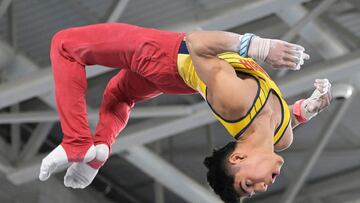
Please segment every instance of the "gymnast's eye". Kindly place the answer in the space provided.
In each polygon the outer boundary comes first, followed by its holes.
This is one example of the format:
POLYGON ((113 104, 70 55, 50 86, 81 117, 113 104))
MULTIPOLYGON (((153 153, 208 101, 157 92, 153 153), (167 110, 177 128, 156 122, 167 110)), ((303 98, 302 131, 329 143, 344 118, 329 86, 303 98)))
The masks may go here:
POLYGON ((252 182, 250 180, 246 180, 245 184, 246 184, 247 187, 251 187, 252 186, 252 182))

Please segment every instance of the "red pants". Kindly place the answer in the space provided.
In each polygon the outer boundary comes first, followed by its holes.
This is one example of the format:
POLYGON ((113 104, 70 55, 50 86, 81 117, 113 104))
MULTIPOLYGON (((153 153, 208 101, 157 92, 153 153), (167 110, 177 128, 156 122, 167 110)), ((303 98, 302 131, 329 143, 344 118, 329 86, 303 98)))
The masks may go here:
POLYGON ((64 136, 62 144, 68 156, 69 161, 81 161, 88 149, 93 144, 105 143, 110 147, 114 142, 117 135, 125 126, 128 120, 131 109, 137 101, 149 99, 163 93, 184 94, 196 93, 184 83, 177 71, 177 52, 184 34, 150 29, 119 23, 100 24, 68 29, 56 33, 52 40, 50 53, 53 71, 57 107, 64 136), (85 99, 87 84, 85 66, 94 64, 123 69, 110 80, 104 92, 99 114, 99 121, 93 139, 88 124, 85 99))

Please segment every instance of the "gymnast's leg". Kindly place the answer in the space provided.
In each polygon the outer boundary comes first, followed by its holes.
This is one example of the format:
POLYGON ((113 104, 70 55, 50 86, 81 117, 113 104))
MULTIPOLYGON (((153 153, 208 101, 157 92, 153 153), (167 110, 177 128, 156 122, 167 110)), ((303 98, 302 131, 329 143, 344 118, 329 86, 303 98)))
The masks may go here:
POLYGON ((94 137, 94 143, 97 151, 95 159, 88 163, 74 163, 68 169, 64 179, 65 186, 75 188, 84 188, 92 182, 98 171, 108 158, 111 146, 115 141, 115 139, 119 133, 123 130, 127 123, 132 108, 137 101, 150 99, 162 93, 150 82, 141 76, 126 69, 124 69, 111 79, 104 92, 99 114, 99 120, 94 137))
POLYGON ((87 65, 97 64, 112 67, 119 67, 126 68, 130 67, 129 63, 136 48, 133 44, 128 42, 129 32, 136 32, 137 27, 125 24, 115 23, 117 24, 101 24, 67 29, 59 32, 52 38, 50 58, 52 63, 56 102, 62 129, 64 136, 61 144, 52 151, 48 156, 43 159, 40 170, 39 179, 44 181, 49 178, 52 172, 58 167, 66 164, 69 162, 87 162, 91 160, 95 157, 95 150, 88 122, 85 97, 87 85, 85 67, 87 65))
POLYGON ((176 58, 177 45, 182 39, 184 33, 175 33, 163 31, 159 31, 121 23, 111 23, 107 24, 100 24, 71 28, 58 32, 53 38, 51 45, 51 58, 55 87, 55 96, 62 129, 64 135, 62 143, 46 157, 43 160, 40 170, 39 180, 46 180, 57 167, 67 164, 69 162, 87 162, 95 157, 95 150, 88 123, 85 97, 87 85, 85 70, 85 66, 90 65, 99 65, 122 68, 130 70, 140 75, 153 83, 157 82, 156 87, 160 88, 161 92, 169 91, 169 89, 174 93, 189 92, 189 89, 180 78, 177 73, 176 66, 176 58))

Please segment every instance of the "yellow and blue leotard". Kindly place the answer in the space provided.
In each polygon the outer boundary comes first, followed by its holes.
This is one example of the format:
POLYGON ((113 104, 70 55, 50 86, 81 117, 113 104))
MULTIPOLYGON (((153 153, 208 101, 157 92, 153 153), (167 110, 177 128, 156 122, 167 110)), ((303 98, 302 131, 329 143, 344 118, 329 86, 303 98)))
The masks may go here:
MULTIPOLYGON (((265 105, 270 94, 271 91, 278 97, 281 104, 282 119, 280 124, 275 131, 274 136, 274 144, 276 144, 282 137, 286 130, 286 129, 290 122, 290 111, 288 105, 282 95, 280 90, 273 80, 269 76, 253 59, 241 57, 238 53, 228 52, 217 55, 219 58, 231 64, 237 73, 246 74, 253 77, 258 82, 258 90, 252 106, 244 116, 236 120, 227 120, 223 118, 213 109, 209 103, 208 103, 215 117, 219 120, 229 133, 232 136, 237 139, 241 136, 254 120, 258 114, 265 105)), ((179 51, 177 63, 178 67, 178 72, 186 84, 193 89, 199 92, 206 101, 207 86, 204 83, 198 76, 193 65, 192 61, 184 41, 182 41, 179 51)))

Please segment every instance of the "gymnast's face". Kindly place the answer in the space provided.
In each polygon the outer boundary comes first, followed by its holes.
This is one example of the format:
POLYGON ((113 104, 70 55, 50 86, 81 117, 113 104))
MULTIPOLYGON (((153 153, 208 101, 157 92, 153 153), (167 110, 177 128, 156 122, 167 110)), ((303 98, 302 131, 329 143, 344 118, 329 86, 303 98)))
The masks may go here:
POLYGON ((282 157, 274 153, 271 153, 254 150, 246 152, 239 152, 235 150, 228 158, 229 165, 228 166, 228 172, 234 176, 234 190, 238 193, 240 197, 249 197, 253 195, 258 192, 265 192, 270 184, 274 183, 277 176, 280 175, 280 171, 284 161, 282 157))

